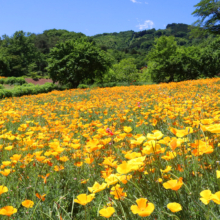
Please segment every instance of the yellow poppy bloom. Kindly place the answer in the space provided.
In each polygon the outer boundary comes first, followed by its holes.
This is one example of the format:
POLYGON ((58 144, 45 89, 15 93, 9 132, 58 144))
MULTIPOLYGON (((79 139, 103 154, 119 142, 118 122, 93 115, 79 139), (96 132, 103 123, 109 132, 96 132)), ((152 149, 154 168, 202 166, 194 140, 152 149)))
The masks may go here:
POLYGON ((81 194, 77 196, 77 199, 73 199, 75 200, 73 201, 82 205, 85 205, 90 202, 95 198, 95 194, 85 195, 87 194, 81 194))
POLYGON ((134 214, 138 214, 139 216, 144 217, 151 215, 151 214, 154 210, 155 207, 153 203, 148 203, 148 200, 144 198, 141 198, 136 200, 137 205, 133 205, 131 206, 131 210, 133 213, 134 214))
POLYGON ((178 203, 174 202, 175 203, 169 203, 167 206, 167 207, 170 211, 174 213, 174 212, 178 212, 182 210, 182 206, 178 203))
POLYGON ((99 213, 102 217, 109 218, 115 213, 115 209, 112 207, 106 207, 108 208, 104 208, 99 211, 99 213))

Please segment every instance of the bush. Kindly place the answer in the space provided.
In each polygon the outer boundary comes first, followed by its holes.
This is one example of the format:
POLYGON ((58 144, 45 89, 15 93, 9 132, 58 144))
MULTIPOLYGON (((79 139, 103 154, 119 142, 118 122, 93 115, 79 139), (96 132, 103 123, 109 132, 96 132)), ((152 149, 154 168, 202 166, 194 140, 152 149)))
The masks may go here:
POLYGON ((84 84, 78 84, 80 85, 76 88, 85 89, 89 88, 89 86, 84 84))
POLYGON ((6 97, 17 97, 25 95, 30 95, 34 94, 45 93, 50 92, 54 90, 64 90, 64 88, 60 87, 57 85, 50 83, 46 83, 43 85, 35 85, 31 83, 27 84, 25 84, 21 86, 16 86, 12 89, 10 90, 4 89, 0 90, 0 99, 6 97))
POLYGON ((6 84, 15 85, 13 84, 21 85, 26 84, 26 82, 24 78, 22 77, 10 77, 6 78, 1 78, 0 80, 0 84, 6 84))

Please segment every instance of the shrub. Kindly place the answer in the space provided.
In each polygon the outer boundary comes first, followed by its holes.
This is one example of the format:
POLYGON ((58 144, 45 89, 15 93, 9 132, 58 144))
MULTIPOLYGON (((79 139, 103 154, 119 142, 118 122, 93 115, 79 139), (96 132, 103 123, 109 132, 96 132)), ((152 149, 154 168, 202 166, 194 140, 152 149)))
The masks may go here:
POLYGON ((26 84, 26 82, 24 78, 22 77, 10 77, 6 78, 1 78, 0 80, 0 84, 6 84, 15 85, 13 84, 21 85, 26 84))
POLYGON ((76 88, 85 89, 89 88, 89 86, 84 84, 78 84, 80 85, 76 88))

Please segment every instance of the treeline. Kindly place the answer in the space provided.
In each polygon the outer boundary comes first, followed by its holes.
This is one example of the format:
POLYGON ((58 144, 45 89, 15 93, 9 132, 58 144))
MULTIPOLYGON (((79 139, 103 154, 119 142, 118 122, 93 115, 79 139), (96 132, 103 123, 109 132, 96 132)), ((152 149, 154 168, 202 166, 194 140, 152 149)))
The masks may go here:
MULTIPOLYGON (((70 32, 66 30, 58 30, 54 29, 45 31, 41 34, 26 33, 22 31, 17 31, 11 36, 4 35, 0 39, 0 75, 8 77, 12 76, 17 77, 23 76, 35 78, 49 77, 57 75, 57 73, 61 74, 62 70, 68 75, 70 70, 85 74, 90 74, 91 77, 80 78, 78 73, 77 78, 72 77, 74 87, 80 83, 98 83, 119 82, 148 81, 153 80, 154 82, 179 80, 210 76, 213 76, 220 72, 219 66, 218 39, 215 35, 206 34, 201 37, 192 37, 190 26, 185 24, 173 24, 167 25, 166 29, 158 30, 152 29, 138 32, 128 31, 117 33, 106 33, 88 37, 81 33, 70 32), (70 41, 78 44, 82 44, 86 47, 93 45, 95 53, 103 57, 103 54, 108 55, 110 61, 107 62, 110 68, 105 67, 107 71, 101 76, 97 77, 97 73, 93 72, 85 71, 85 68, 78 69, 66 66, 71 63, 73 59, 77 60, 75 52, 80 50, 76 44, 68 43, 70 41), (170 41, 173 48, 167 48, 170 41), (63 58, 68 56, 70 58, 64 62, 63 58), (104 53, 96 51, 95 47, 104 53), (163 41, 160 46, 157 44, 163 41), (58 51, 55 56, 54 51, 58 51), (163 70, 163 66, 167 66, 163 70), (56 72, 53 67, 56 67, 56 72), (78 39, 84 39, 83 41, 78 39), (161 47, 161 50, 157 48, 161 47)), ((89 51, 83 53, 88 58, 82 57, 80 61, 85 60, 91 63, 92 61, 88 57, 89 51)), ((92 67, 87 66, 88 70, 92 67)))
POLYGON ((17 77, 22 76, 29 76, 34 78, 43 76, 47 75, 46 66, 47 68, 47 61, 49 54, 50 50, 59 42, 64 42, 68 40, 73 40, 81 37, 86 35, 79 33, 71 32, 64 30, 58 30, 55 29, 51 30, 47 30, 40 34, 26 33, 22 31, 18 31, 14 33, 11 37, 4 35, 0 38, 0 75, 5 76, 13 76, 17 77))

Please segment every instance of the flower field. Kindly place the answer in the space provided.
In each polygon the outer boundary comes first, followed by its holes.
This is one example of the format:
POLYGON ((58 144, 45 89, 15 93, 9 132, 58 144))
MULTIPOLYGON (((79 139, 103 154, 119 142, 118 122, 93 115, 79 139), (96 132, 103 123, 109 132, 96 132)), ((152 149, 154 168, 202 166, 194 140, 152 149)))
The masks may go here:
POLYGON ((220 219, 220 79, 211 79, 154 85, 89 89, 83 90, 77 89, 23 97, 3 99, 0 103, 0 219, 38 219, 70 219, 80 220, 123 219, 129 220, 138 219, 150 219, 154 220, 177 219, 183 220, 194 219, 220 219))

